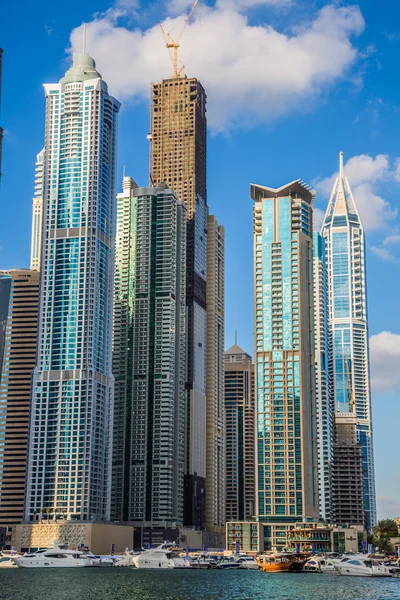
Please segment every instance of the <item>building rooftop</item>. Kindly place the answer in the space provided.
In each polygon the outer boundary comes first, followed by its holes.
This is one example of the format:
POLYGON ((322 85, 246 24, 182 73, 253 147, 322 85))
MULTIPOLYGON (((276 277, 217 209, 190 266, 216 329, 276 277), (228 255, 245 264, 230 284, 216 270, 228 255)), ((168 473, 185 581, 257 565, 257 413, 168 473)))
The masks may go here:
POLYGON ((314 200, 316 193, 313 189, 300 179, 297 179, 277 188, 268 187, 256 184, 250 184, 250 195, 253 200, 257 202, 267 198, 284 197, 300 197, 312 204, 314 200))

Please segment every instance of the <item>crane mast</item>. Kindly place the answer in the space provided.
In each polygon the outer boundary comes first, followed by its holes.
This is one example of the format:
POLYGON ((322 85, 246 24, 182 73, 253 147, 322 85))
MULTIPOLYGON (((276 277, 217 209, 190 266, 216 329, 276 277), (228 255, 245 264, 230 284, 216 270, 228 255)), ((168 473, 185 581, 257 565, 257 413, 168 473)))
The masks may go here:
POLYGON ((177 39, 175 41, 172 37, 170 33, 166 34, 161 23, 160 26, 164 39, 166 47, 168 50, 173 66, 173 77, 179 77, 184 69, 184 65, 178 72, 178 53, 179 43, 186 28, 195 10, 199 0, 195 0, 190 12, 177 39), (171 54, 171 50, 174 52, 171 54))

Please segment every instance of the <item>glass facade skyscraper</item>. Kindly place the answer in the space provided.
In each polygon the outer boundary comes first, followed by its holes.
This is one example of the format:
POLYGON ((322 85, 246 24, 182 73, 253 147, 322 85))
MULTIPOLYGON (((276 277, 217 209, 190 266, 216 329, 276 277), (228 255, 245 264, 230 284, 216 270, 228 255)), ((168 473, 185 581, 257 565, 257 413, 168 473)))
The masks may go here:
POLYGON ((334 435, 334 402, 330 384, 328 361, 329 350, 328 327, 328 310, 327 279, 325 253, 325 241, 319 232, 313 232, 313 281, 314 303, 314 328, 315 350, 315 389, 316 411, 317 445, 319 502, 320 517, 327 522, 331 522, 332 496, 332 466, 334 435))
POLYGON ((299 521, 318 517, 318 500, 316 446, 314 344, 313 327, 313 258, 312 235, 312 206, 315 194, 299 179, 277 189, 251 184, 251 197, 255 201, 254 212, 255 348, 256 408, 257 415, 256 482, 256 512, 258 519, 266 524, 266 548, 285 547, 288 528, 299 521))
POLYGON ((376 506, 372 430, 367 300, 366 293, 365 241, 363 227, 349 183, 344 174, 342 153, 340 153, 340 169, 332 190, 321 233, 325 239, 328 288, 328 315, 330 342, 329 367, 335 402, 335 411, 342 413, 353 412, 350 405, 351 391, 353 392, 357 419, 357 436, 362 452, 364 479, 364 506, 367 517, 367 525, 370 529, 376 521, 376 506))
POLYGON ((107 519, 110 514, 111 435, 114 382, 111 367, 111 347, 113 296, 115 217, 115 182, 118 103, 108 92, 107 86, 96 69, 94 60, 86 54, 74 54, 72 66, 58 84, 45 84, 46 114, 44 161, 41 283, 37 364, 33 376, 32 404, 25 518, 30 521, 38 520, 40 511, 44 509, 52 516, 62 515, 77 519, 107 519))

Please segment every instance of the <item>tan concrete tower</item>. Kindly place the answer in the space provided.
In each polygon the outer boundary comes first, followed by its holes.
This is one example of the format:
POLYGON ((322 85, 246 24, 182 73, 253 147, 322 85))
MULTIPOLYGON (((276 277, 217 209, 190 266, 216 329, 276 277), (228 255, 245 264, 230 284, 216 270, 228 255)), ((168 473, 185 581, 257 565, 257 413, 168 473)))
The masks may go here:
POLYGON ((165 182, 187 206, 187 251, 186 296, 187 318, 186 362, 185 473, 184 525, 205 528, 206 431, 206 282, 207 222, 206 173, 206 94, 198 79, 178 75, 153 84, 151 103, 150 163, 150 184, 156 186, 165 182))
POLYGON ((23 515, 25 490, 30 403, 32 372, 35 365, 38 323, 39 285, 39 273, 27 270, 0 271, 0 526, 21 522, 23 515))

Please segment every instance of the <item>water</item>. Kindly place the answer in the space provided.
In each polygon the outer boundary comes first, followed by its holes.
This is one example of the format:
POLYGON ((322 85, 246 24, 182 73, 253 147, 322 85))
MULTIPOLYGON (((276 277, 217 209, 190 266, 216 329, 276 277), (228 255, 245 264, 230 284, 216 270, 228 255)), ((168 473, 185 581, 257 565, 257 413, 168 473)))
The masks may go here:
POLYGON ((0 569, 0 600, 400 600, 400 579, 361 578, 306 573, 292 574, 267 574, 257 571, 233 571, 209 570, 171 571, 137 570, 129 568, 78 569, 58 568, 52 569, 0 569))

